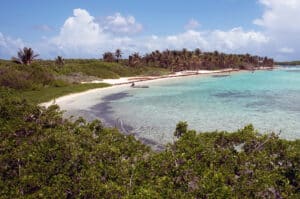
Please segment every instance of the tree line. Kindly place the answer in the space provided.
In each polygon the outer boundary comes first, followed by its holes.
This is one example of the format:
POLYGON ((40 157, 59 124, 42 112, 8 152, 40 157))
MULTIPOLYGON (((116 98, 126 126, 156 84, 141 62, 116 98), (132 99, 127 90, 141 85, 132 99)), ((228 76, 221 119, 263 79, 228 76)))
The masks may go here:
POLYGON ((284 66, 295 66, 300 65, 300 61, 298 60, 299 61, 294 61, 280 62, 276 62, 276 64, 284 66))
MULTIPOLYGON (((210 70, 226 68, 250 69, 254 69, 258 67, 273 67, 275 61, 271 58, 265 57, 255 56, 248 54, 229 54, 221 53, 217 51, 211 52, 203 52, 198 48, 193 51, 190 51, 185 48, 181 50, 167 50, 161 51, 157 50, 146 54, 142 56, 138 53, 134 53, 128 56, 128 58, 123 60, 125 64, 132 67, 147 66, 152 66, 164 68, 169 69, 172 71, 193 70, 198 70, 203 69, 210 70)), ((109 62, 119 62, 122 56, 122 53, 120 49, 117 49, 115 53, 111 52, 105 52, 103 55, 103 60, 109 62)))
MULTIPOLYGON (((105 52, 102 56, 102 60, 108 62, 115 62, 124 64, 130 67, 136 67, 145 66, 158 67, 168 69, 172 71, 193 70, 201 70, 199 69, 210 70, 228 68, 246 69, 250 70, 260 67, 274 67, 274 59, 266 57, 255 56, 248 54, 229 54, 221 53, 217 51, 211 52, 203 52, 198 48, 193 51, 190 51, 185 48, 181 50, 167 50, 161 51, 157 50, 146 54, 142 56, 138 53, 134 53, 130 55, 126 59, 122 58, 122 52, 119 48, 114 52, 105 52)), ((30 48, 25 47, 18 51, 17 57, 13 57, 12 60, 17 63, 26 65, 30 65, 34 59, 40 55, 34 53, 34 51, 30 48)), ((57 65, 64 65, 64 61, 63 57, 59 56, 54 60, 57 65)))

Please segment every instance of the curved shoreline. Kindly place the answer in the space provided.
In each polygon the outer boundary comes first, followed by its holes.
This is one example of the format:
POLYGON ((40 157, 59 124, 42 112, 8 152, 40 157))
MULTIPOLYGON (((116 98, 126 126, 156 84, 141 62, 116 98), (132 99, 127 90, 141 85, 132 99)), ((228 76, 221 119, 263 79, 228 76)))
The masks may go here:
MULTIPOLYGON (((59 103, 63 103, 65 100, 69 100, 69 99, 82 96, 82 95, 96 92, 101 91, 110 90, 117 87, 120 88, 128 88, 128 84, 129 85, 133 83, 139 83, 143 82, 145 83, 149 83, 166 80, 173 78, 178 78, 196 76, 205 75, 220 74, 224 74, 238 72, 246 71, 248 70, 243 70, 235 69, 227 68, 229 69, 217 70, 208 71, 210 70, 188 71, 186 71, 178 72, 174 74, 165 75, 161 76, 145 76, 125 77, 117 79, 105 79, 101 81, 82 82, 83 84, 88 83, 107 83, 111 85, 110 87, 101 88, 89 89, 89 90, 77 93, 73 93, 59 97, 55 99, 53 99, 47 102, 39 103, 41 104, 38 105, 47 107, 51 105, 55 104, 59 105, 59 103)), ((264 70, 269 68, 261 68, 263 69, 258 69, 260 70, 264 70)))
MULTIPOLYGON (((47 107, 54 104, 57 104, 57 102, 62 102, 67 99, 74 97, 77 97, 87 93, 108 90, 117 87, 121 88, 123 87, 127 87, 129 84, 143 82, 149 83, 154 82, 171 79, 172 78, 178 78, 196 76, 205 75, 222 74, 242 72, 249 72, 252 70, 245 70, 230 68, 225 68, 227 69, 215 70, 205 70, 189 71, 185 71, 177 72, 173 74, 158 76, 140 76, 126 77, 122 77, 118 79, 104 79, 101 81, 96 80, 96 81, 85 82, 81 82, 82 84, 89 83, 106 83, 112 85, 109 87, 101 88, 89 89, 89 90, 77 93, 73 93, 59 97, 55 99, 53 99, 47 102, 39 103, 41 104, 38 105, 47 107)), ((272 70, 278 68, 278 66, 274 66, 276 67, 260 67, 254 70, 272 70)))
MULTIPOLYGON (((114 100, 120 98, 119 94, 124 93, 129 89, 130 89, 129 85, 133 82, 141 82, 150 84, 155 83, 159 81, 164 81, 169 80, 175 78, 187 78, 195 76, 209 76, 216 75, 216 77, 220 76, 229 75, 228 73, 248 72, 244 70, 225 70, 221 71, 212 71, 201 73, 192 71, 192 72, 178 74, 169 76, 157 77, 151 79, 143 77, 138 77, 126 78, 126 81, 121 83, 117 82, 110 87, 91 89, 83 92, 66 95, 50 101, 39 105, 44 106, 49 106, 53 104, 56 104, 60 106, 61 110, 65 111, 65 117, 75 116, 75 118, 79 117, 83 117, 89 121, 96 119, 100 119, 107 127, 118 128, 122 132, 127 135, 133 135, 140 141, 158 151, 163 149, 164 145, 153 140, 148 139, 140 136, 138 132, 134 132, 132 127, 122 122, 111 117, 111 115, 109 103, 114 100)), ((125 78, 121 79, 124 80, 125 78)))

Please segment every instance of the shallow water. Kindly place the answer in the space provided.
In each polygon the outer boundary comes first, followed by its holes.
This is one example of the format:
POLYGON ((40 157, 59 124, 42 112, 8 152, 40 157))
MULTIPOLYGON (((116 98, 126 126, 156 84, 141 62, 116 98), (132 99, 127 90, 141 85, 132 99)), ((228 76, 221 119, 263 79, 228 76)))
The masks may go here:
POLYGON ((101 109, 99 105, 92 108, 95 114, 105 120, 112 124, 114 122, 126 125, 124 130, 133 133, 137 133, 139 137, 149 139, 161 143, 169 142, 173 140, 173 132, 178 121, 187 121, 190 129, 194 129, 202 132, 206 131, 223 130, 232 131, 251 123, 262 133, 267 132, 281 132, 280 136, 289 139, 300 138, 300 78, 299 67, 291 67, 270 71, 261 71, 236 73, 229 76, 222 76, 218 77, 212 76, 200 76, 184 78, 175 78, 165 81, 151 83, 149 89, 128 89, 116 94, 111 94, 102 100, 106 109, 101 109))

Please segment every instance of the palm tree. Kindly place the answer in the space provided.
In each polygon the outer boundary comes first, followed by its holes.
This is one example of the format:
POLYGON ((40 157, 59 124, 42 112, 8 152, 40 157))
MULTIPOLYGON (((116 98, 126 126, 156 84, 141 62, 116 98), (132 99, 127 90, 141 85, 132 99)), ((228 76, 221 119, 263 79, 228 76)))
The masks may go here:
POLYGON ((198 58, 201 54, 201 50, 198 48, 197 47, 194 51, 195 54, 198 58))
POLYGON ((64 61, 63 57, 61 56, 57 56, 56 60, 55 58, 55 63, 58 65, 63 66, 65 64, 64 61))
POLYGON ((141 56, 137 53, 130 55, 128 61, 128 65, 136 67, 142 64, 146 66, 154 66, 169 69, 172 71, 189 70, 207 69, 210 70, 230 67, 235 68, 254 68, 260 66, 273 66, 274 60, 267 57, 263 58, 258 56, 252 56, 249 54, 242 55, 244 54, 227 54, 220 52, 216 51, 212 52, 202 52, 198 48, 193 51, 190 51, 184 48, 181 50, 165 50, 161 52, 157 50, 147 54, 141 56))
POLYGON ((122 53, 120 49, 116 49, 115 54, 116 59, 117 57, 117 62, 119 62, 119 60, 122 56, 122 53))
POLYGON ((34 53, 34 51, 30 48, 24 47, 23 50, 21 48, 18 52, 17 57, 12 57, 12 61, 16 63, 21 64, 30 65, 35 58, 39 56, 39 55, 34 53))
POLYGON ((103 55, 103 60, 107 62, 113 62, 115 59, 115 55, 111 52, 105 52, 103 55))
POLYGON ((188 55, 188 50, 185 48, 183 48, 181 52, 181 53, 183 57, 183 59, 186 59, 188 55))
POLYGON ((140 64, 141 60, 141 55, 140 57, 139 53, 133 53, 133 54, 129 56, 128 62, 129 66, 136 67, 140 64))

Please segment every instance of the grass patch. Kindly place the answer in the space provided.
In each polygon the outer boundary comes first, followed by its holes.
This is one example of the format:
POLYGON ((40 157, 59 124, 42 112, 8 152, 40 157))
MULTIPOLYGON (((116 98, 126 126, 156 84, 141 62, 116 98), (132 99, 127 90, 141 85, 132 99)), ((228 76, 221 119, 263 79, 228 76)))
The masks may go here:
POLYGON ((166 69, 154 67, 128 67, 121 63, 113 63, 105 62, 97 60, 66 60, 66 64, 62 67, 53 69, 59 74, 66 75, 73 73, 80 72, 88 76, 94 76, 105 79, 117 79, 121 77, 125 77, 141 75, 161 75, 169 73, 170 71, 166 69))
POLYGON ((76 82, 81 82, 92 77, 94 78, 109 79, 117 79, 121 77, 140 76, 144 75, 147 76, 157 76, 167 74, 171 71, 161 68, 146 66, 132 67, 126 66, 126 61, 115 62, 111 63, 95 59, 65 59, 65 65, 61 66, 57 65, 53 60, 36 60, 29 66, 16 64, 9 60, 0 60, 0 87, 7 89, 11 89, 14 95, 27 99, 27 100, 36 104, 44 102, 72 93, 80 92, 95 88, 99 88, 109 86, 108 84, 77 84, 76 82), (73 81, 69 81, 74 75, 78 75, 75 83, 73 81))
POLYGON ((90 89, 107 87, 111 85, 103 83, 98 83, 96 84, 73 84, 68 86, 58 87, 47 87, 34 91, 25 91, 17 92, 17 94, 33 103, 37 104, 49 101, 56 98, 69 94, 73 93, 82 92, 90 89))
POLYGON ((37 71, 44 72, 55 77, 62 75, 68 75, 76 73, 81 73, 87 76, 93 76, 104 79, 116 79, 121 77, 125 77, 143 75, 155 75, 153 76, 164 75, 170 73, 170 70, 162 68, 156 67, 146 66, 132 67, 126 66, 126 61, 120 61, 119 63, 113 62, 105 62, 101 60, 93 59, 65 59, 65 65, 61 66, 56 65, 53 60, 37 60, 33 62, 30 66, 25 66, 16 64, 8 60, 0 60, 0 70, 2 69, 9 68, 9 70, 13 70, 28 74, 37 73, 37 71))

